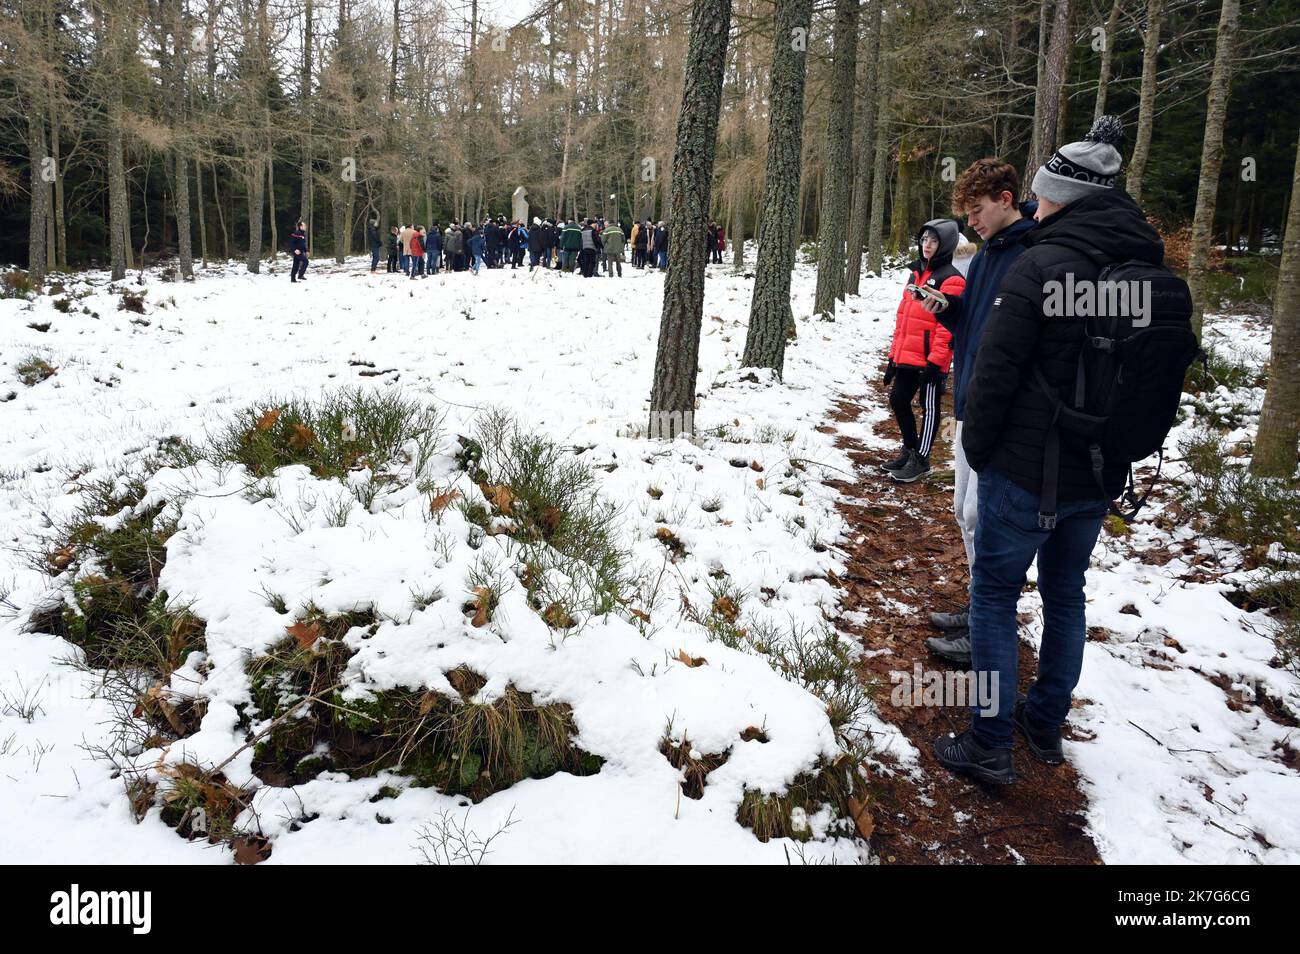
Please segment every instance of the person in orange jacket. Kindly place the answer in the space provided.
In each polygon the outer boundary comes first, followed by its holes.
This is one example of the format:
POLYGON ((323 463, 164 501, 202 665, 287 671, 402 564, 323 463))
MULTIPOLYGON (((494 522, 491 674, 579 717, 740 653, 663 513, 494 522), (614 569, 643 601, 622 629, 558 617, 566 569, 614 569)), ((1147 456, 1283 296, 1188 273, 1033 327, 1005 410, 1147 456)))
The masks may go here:
POLYGON ((952 359, 951 334, 925 306, 926 292, 957 296, 964 289, 965 279, 951 262, 960 237, 959 223, 950 219, 936 219, 925 223, 917 233, 919 257, 909 265, 908 283, 896 315, 896 325, 883 382, 890 387, 890 402, 900 429, 903 447, 897 457, 881 467, 897 483, 911 483, 930 471, 929 459, 938 427, 940 401, 952 359), (924 418, 919 433, 912 405, 919 392, 924 418))

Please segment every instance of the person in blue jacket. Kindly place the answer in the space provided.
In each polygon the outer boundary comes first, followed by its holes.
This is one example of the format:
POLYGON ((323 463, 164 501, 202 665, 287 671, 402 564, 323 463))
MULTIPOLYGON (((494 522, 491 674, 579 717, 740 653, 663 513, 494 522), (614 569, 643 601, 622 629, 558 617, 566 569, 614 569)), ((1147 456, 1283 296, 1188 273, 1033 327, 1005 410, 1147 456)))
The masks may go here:
MULTIPOLYGON (((952 362, 953 402, 956 431, 953 441, 954 489, 954 513, 962 538, 969 568, 973 567, 975 530, 978 516, 977 475, 971 468, 962 447, 962 428, 966 395, 982 333, 1004 273, 1025 249, 1022 239, 1035 225, 1036 202, 1018 204, 1019 180, 1015 167, 994 157, 973 162, 956 181, 953 191, 953 211, 967 217, 967 224, 984 242, 968 266, 965 285, 961 295, 949 297, 946 305, 929 300, 924 307, 934 312, 939 322, 952 332, 952 362)), ((944 634, 927 639, 926 647, 939 657, 964 667, 970 664, 969 602, 955 611, 932 611, 929 621, 944 634)))
POLYGON ((508 243, 511 253, 511 268, 516 269, 522 265, 525 252, 528 247, 529 232, 522 221, 516 221, 511 228, 507 235, 508 243))
POLYGON ((479 272, 480 268, 483 264, 486 244, 486 240, 483 229, 474 230, 470 227, 467 242, 467 247, 472 259, 472 271, 476 276, 479 272))
POLYGON ((296 283, 300 278, 304 281, 308 263, 308 247, 305 222, 300 220, 290 236, 290 246, 293 258, 291 273, 291 282, 296 283))

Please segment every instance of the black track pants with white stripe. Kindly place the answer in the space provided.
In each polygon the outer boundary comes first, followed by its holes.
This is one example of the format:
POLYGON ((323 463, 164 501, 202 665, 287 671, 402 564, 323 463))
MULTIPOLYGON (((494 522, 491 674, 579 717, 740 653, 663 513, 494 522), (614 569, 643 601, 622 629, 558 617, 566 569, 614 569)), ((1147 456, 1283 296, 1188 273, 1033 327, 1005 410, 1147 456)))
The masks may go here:
POLYGON ((898 423, 905 448, 916 450, 921 457, 928 460, 938 429, 941 399, 946 376, 941 376, 937 382, 921 383, 921 369, 912 367, 898 367, 890 391, 890 403, 898 423), (923 418, 919 433, 912 404, 919 391, 923 418))

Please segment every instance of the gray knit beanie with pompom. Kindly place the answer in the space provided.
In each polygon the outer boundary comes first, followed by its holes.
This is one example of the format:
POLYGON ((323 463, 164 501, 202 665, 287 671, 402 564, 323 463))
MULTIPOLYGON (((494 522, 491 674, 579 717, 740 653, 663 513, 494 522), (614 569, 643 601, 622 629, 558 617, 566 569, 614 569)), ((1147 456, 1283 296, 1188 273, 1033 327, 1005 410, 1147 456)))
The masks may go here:
POLYGON ((1098 118, 1082 141, 1067 144, 1059 148, 1045 165, 1037 170, 1032 183, 1033 193, 1060 205, 1065 205, 1086 195, 1102 190, 1113 188, 1122 163, 1119 147, 1124 137, 1123 125, 1117 117, 1108 115, 1098 118))

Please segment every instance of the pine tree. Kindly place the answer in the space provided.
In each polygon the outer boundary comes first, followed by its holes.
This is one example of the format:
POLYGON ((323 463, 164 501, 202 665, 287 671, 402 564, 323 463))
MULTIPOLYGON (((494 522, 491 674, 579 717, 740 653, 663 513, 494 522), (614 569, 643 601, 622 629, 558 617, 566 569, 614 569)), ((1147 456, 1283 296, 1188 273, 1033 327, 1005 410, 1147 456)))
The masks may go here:
POLYGON ((664 281, 663 304, 650 406, 649 429, 651 436, 669 438, 692 432, 706 261, 705 246, 723 79, 730 28, 731 0, 693 0, 689 39, 673 163, 669 223, 669 271, 664 281))
POLYGON ((1223 154, 1224 124, 1233 68, 1234 49, 1239 17, 1240 0, 1223 0, 1217 33, 1214 65, 1207 98, 1207 111, 1188 266, 1188 281, 1193 301, 1192 328, 1200 337, 1205 307, 1206 278, 1223 154))
POLYGON ((1290 478, 1295 474, 1300 442, 1300 377, 1295 372, 1300 366, 1300 137, 1298 139, 1289 211, 1286 223, 1277 284, 1274 299, 1269 383, 1260 417, 1251 470, 1257 475, 1290 478))
POLYGON ((850 177, 852 173, 852 145, 856 62, 860 11, 859 0, 836 0, 831 87, 818 238, 818 272, 814 308, 816 314, 834 314, 836 300, 844 297, 844 275, 850 177))
POLYGON ((763 200, 758 225, 758 255, 743 365, 770 368, 781 376, 788 329, 794 325, 790 302, 790 284, 796 249, 802 168, 803 104, 806 75, 806 45, 811 20, 812 0, 777 0, 769 99, 769 126, 763 200))
POLYGON ((1148 0, 1143 49, 1143 63, 1139 99, 1139 113, 1134 148, 1125 179, 1126 190, 1140 206, 1142 200, 1143 182, 1153 132, 1160 31, 1164 0, 1148 0))

